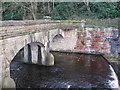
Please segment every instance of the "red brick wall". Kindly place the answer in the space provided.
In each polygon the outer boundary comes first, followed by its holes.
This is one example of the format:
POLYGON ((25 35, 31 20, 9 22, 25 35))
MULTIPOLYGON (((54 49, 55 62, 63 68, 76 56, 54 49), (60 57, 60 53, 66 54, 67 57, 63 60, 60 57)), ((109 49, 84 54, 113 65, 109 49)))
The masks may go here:
MULTIPOLYGON (((111 45, 109 40, 107 39, 110 38, 111 38, 112 34, 112 30, 115 28, 92 28, 88 27, 84 29, 80 29, 78 32, 78 38, 77 40, 75 49, 80 51, 81 52, 97 53, 110 53, 111 45)), ((117 48, 116 49, 117 51, 117 48)))

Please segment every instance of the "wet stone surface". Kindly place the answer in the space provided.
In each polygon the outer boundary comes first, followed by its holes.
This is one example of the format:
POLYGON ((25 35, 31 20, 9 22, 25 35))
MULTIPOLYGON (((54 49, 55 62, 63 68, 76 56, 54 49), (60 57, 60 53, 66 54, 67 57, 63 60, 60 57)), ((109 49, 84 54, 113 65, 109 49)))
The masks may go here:
POLYGON ((120 82, 120 62, 111 62, 112 66, 113 66, 116 73, 118 77, 118 78, 120 82))
POLYGON ((17 88, 110 88, 115 87, 115 82, 114 84, 115 79, 116 78, 111 76, 113 72, 110 68, 109 64, 100 56, 92 55, 75 54, 61 53, 55 53, 54 51, 53 55, 55 56, 55 65, 50 67, 46 66, 44 66, 34 65, 21 63, 16 60, 11 63, 11 76, 14 80, 16 84, 17 88))

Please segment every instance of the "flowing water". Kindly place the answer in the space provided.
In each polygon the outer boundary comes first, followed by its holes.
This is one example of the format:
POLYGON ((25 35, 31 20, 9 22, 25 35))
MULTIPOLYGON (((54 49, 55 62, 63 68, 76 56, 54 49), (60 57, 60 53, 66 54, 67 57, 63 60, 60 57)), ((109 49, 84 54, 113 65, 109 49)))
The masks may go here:
POLYGON ((11 76, 14 80, 17 86, 17 88, 115 88, 119 87, 118 83, 118 79, 113 69, 103 57, 99 55, 92 55, 78 54, 68 53, 52 52, 55 57, 55 65, 53 66, 43 66, 27 64, 22 63, 15 60, 11 63, 11 76))

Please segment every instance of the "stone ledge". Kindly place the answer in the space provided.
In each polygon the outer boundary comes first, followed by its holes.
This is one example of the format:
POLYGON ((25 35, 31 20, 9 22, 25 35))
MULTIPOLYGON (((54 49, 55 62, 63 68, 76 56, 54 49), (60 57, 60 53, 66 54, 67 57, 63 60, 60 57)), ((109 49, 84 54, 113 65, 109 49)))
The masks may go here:
POLYGON ((25 25, 31 25, 42 24, 55 23, 81 23, 78 21, 71 21, 57 20, 46 20, 48 21, 42 20, 31 20, 17 21, 10 20, 8 21, 0 21, 1 22, 0 27, 9 26, 25 26, 23 25, 27 26, 25 25))

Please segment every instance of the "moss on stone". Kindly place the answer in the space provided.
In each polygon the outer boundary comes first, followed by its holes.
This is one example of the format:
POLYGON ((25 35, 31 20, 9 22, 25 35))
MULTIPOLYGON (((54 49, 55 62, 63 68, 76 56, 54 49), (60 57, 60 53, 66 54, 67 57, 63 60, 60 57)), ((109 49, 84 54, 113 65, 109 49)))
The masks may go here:
POLYGON ((5 88, 15 88, 15 84, 14 80, 9 77, 5 77, 3 81, 3 83, 2 87, 5 88))

